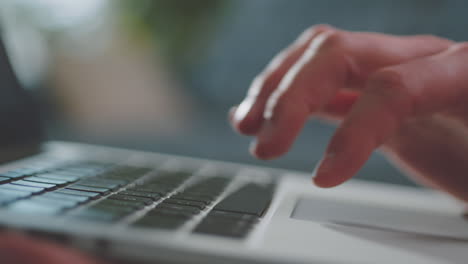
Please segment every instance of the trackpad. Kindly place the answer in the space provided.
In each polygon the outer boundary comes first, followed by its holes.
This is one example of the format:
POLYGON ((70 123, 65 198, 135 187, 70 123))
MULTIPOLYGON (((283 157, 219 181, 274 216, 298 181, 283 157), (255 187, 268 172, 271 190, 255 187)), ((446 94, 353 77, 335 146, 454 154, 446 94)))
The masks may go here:
POLYGON ((458 239, 468 240, 468 220, 460 215, 424 210, 419 210, 401 207, 392 207, 361 202, 341 201, 319 198, 300 198, 296 205, 291 217, 297 219, 326 223, 330 224, 351 225, 372 228, 384 229, 393 231, 458 239))

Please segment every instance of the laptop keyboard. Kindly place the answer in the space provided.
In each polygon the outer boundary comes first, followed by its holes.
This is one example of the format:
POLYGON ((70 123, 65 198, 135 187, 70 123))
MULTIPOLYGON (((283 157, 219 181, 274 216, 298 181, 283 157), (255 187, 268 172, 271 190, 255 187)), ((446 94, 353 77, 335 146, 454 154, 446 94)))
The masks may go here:
POLYGON ((233 177, 209 176, 195 176, 193 171, 173 171, 91 162, 80 162, 56 166, 45 164, 0 173, 0 207, 17 212, 47 214, 71 218, 111 223, 122 223, 141 228, 153 228, 169 230, 176 230, 197 216, 202 215, 191 229, 192 233, 214 235, 235 238, 244 238, 265 213, 270 203, 275 186, 273 182, 262 183, 250 182, 244 183, 228 193, 227 186, 233 181, 233 177))

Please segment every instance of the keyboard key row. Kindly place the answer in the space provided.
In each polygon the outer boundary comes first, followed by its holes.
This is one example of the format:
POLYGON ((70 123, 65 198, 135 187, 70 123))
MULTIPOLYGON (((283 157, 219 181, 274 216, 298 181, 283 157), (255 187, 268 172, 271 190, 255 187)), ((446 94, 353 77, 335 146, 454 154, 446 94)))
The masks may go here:
POLYGON ((112 195, 101 201, 89 207, 83 209, 79 211, 72 213, 70 216, 82 219, 97 221, 114 222, 151 204, 160 199, 156 197, 147 198, 138 196, 118 194, 112 195))
POLYGON ((169 229, 174 229, 179 227, 191 218, 197 214, 201 212, 201 210, 195 207, 179 205, 170 204, 163 202, 146 214, 145 216, 134 223, 135 226, 150 228, 169 229))
POLYGON ((246 236, 248 232, 252 229, 253 225, 258 221, 258 217, 247 216, 240 214, 237 216, 221 216, 214 214, 210 212, 195 229, 193 233, 198 233, 214 235, 225 236, 237 238, 241 238, 246 236))
POLYGON ((33 187, 44 188, 44 190, 52 190, 58 187, 57 186, 56 184, 46 183, 32 182, 30 181, 20 180, 18 181, 12 182, 12 184, 17 185, 33 187))
POLYGON ((69 181, 58 179, 54 179, 37 176, 31 176, 33 177, 28 177, 24 179, 25 181, 34 182, 45 183, 54 184, 60 187, 64 186, 69 183, 67 182, 69 181))
POLYGON ((245 185, 238 190, 228 196, 215 206, 214 209, 217 210, 255 215, 259 217, 263 215, 267 208, 272 198, 273 192, 273 185, 262 185, 254 183, 250 183, 245 185))
POLYGON ((207 177, 177 193, 166 199, 140 219, 133 224, 136 226, 148 228, 170 229, 174 229, 179 227, 206 208, 206 206, 213 202, 216 198, 224 189, 229 181, 229 178, 217 177, 207 177))
POLYGON ((147 198, 155 200, 155 201, 160 199, 161 197, 161 195, 155 192, 136 191, 134 190, 125 190, 123 191, 118 193, 118 194, 130 196, 134 196, 138 197, 147 198))
MULTIPOLYGON (((127 166, 114 167, 109 165, 79 165, 67 168, 63 167, 45 171, 35 172, 26 170, 13 171, 0 175, 0 204, 7 204, 9 208, 15 211, 31 213, 60 214, 81 205, 100 198, 118 190, 152 170, 127 166)), ((159 171, 156 176, 117 193, 112 194, 92 205, 72 211, 67 215, 71 217, 96 221, 114 222, 152 205, 178 188, 193 175, 189 172, 179 171, 159 171)), ((250 183, 242 187, 219 202, 195 228, 195 233, 235 237, 244 237, 265 212, 271 200, 274 186, 250 183)), ((191 185, 182 189, 160 203, 141 218, 134 222, 133 225, 148 228, 173 229, 178 228, 198 214, 217 199, 231 181, 227 177, 206 177, 191 185)))
POLYGON ((0 192, 3 192, 3 190, 15 191, 27 193, 30 195, 35 194, 41 193, 46 190, 44 189, 46 188, 37 187, 33 187, 20 185, 10 184, 12 183, 8 183, 6 184, 0 185, 0 192))
POLYGON ((108 197, 108 199, 125 201, 132 202, 137 202, 142 203, 146 205, 149 205, 153 203, 154 201, 154 200, 150 198, 146 198, 137 196, 124 195, 120 194, 116 194, 108 197))
POLYGON ((78 184, 74 184, 67 186, 66 189, 73 190, 89 192, 97 193, 101 195, 105 195, 109 194, 111 190, 107 188, 94 187, 86 186, 78 184))
POLYGON ((106 188, 114 191, 123 186, 127 184, 127 182, 125 181, 120 180, 116 180, 101 178, 90 178, 92 179, 87 179, 81 180, 77 183, 84 186, 95 187, 102 188, 106 188))
POLYGON ((255 224, 265 212, 269 205, 273 196, 274 184, 264 185, 254 183, 250 183, 245 185, 225 198, 216 205, 194 230, 195 233, 215 235, 237 238, 245 237, 255 224))
POLYGON ((27 200, 21 200, 16 202, 9 206, 9 209, 15 212, 33 214, 56 214, 63 210, 63 206, 61 205, 55 205, 43 203, 39 201, 27 200))

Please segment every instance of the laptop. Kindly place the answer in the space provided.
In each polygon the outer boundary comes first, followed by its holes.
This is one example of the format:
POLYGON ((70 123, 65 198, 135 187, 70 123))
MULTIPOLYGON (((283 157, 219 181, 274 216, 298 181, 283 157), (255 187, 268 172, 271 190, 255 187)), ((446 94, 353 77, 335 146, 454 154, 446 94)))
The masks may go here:
POLYGON ((312 185, 309 174, 293 171, 267 168, 217 161, 66 142, 43 142, 38 108, 30 96, 20 85, 9 62, 6 48, 0 38, 0 160, 0 227, 57 241, 107 259, 132 263, 414 263, 466 263, 468 259, 468 221, 463 216, 464 208, 462 204, 434 191, 393 185, 354 181, 333 189, 318 189, 312 185))

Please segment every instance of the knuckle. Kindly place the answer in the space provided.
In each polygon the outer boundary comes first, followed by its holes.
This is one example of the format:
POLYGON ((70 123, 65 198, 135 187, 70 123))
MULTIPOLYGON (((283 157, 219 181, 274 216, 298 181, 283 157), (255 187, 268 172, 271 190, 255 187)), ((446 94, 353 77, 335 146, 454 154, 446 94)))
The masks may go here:
POLYGON ((333 29, 333 27, 323 24, 318 24, 320 25, 315 25, 306 29, 306 30, 302 32, 293 44, 292 47, 299 46, 309 43, 314 40, 314 38, 322 33, 330 31, 334 30, 333 29))
POLYGON ((300 35, 299 39, 304 39, 309 38, 317 34, 327 31, 332 30, 332 28, 330 25, 324 24, 316 24, 318 25, 314 25, 308 28, 300 35))
POLYGON ((369 78, 369 92, 373 92, 382 93, 389 96, 400 94, 406 91, 405 87, 404 78, 401 73, 395 70, 389 69, 386 69, 375 72, 369 78))
POLYGON ((327 31, 329 32, 324 32, 318 35, 310 44, 307 51, 311 54, 315 54, 342 55, 347 53, 346 37, 343 32, 335 31, 327 31))
POLYGON ((455 53, 460 53, 467 54, 468 52, 468 42, 460 42, 455 44, 450 47, 450 50, 455 53))
POLYGON ((333 29, 334 28, 327 24, 317 24, 308 28, 306 31, 308 31, 312 33, 318 33, 326 31, 333 29))
POLYGON ((383 102, 386 102, 392 112, 397 113, 404 113, 411 112, 412 104, 413 106, 416 99, 416 95, 412 94, 405 81, 404 75, 398 71, 394 69, 383 69, 373 74, 369 77, 367 93, 374 98, 377 98, 383 102))
POLYGON ((330 50, 340 49, 344 47, 344 44, 345 40, 344 35, 340 32, 335 31, 333 32, 327 32, 329 33, 323 35, 323 39, 321 40, 320 47, 321 50, 327 50, 332 49, 330 50))

